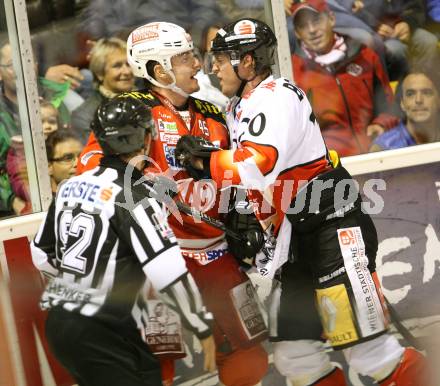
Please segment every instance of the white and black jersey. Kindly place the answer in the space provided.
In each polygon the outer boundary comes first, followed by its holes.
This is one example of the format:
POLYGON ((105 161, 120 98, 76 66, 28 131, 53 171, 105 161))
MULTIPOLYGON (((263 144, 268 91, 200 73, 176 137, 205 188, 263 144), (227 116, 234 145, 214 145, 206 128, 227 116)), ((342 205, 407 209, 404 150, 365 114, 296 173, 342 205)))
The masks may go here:
POLYGON ((95 318, 110 323, 118 324, 134 316, 139 327, 141 325, 142 311, 137 306, 139 292, 147 275, 158 293, 164 295, 165 300, 180 312, 183 322, 200 337, 208 336, 210 332, 208 324, 211 315, 205 311, 197 288, 188 272, 179 247, 172 231, 167 224, 166 213, 156 200, 150 197, 151 189, 149 185, 141 182, 142 174, 116 157, 104 157, 99 167, 62 183, 31 246, 35 266, 50 278, 41 301, 42 307, 47 309, 58 305, 66 310, 95 318))

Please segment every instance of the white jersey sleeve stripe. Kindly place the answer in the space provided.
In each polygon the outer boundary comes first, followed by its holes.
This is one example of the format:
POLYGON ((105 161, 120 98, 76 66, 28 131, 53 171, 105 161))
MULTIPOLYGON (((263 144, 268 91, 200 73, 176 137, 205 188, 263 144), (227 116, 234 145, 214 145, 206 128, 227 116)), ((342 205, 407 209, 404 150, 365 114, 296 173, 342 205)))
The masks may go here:
POLYGON ((159 292, 188 271, 187 269, 179 247, 175 245, 148 262, 143 268, 145 273, 152 283, 155 290, 159 292))
POLYGON ((148 258, 147 254, 145 252, 144 248, 138 238, 133 228, 130 228, 130 236, 133 249, 142 265, 143 264, 147 263, 148 258))
POLYGON ((154 252, 158 252, 164 248, 164 244, 158 234, 155 225, 151 221, 144 209, 141 205, 138 205, 132 212, 135 218, 139 225, 142 229, 150 231, 149 233, 145 235, 149 242, 154 252))

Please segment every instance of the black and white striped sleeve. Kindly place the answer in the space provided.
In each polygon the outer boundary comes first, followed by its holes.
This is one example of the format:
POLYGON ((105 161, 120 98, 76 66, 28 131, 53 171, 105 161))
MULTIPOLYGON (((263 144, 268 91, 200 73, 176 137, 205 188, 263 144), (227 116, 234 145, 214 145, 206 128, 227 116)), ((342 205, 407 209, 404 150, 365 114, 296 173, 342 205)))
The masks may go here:
POLYGON ((148 199, 149 205, 145 208, 140 204, 130 211, 128 215, 130 218, 126 219, 127 227, 124 232, 130 245, 141 264, 144 271, 156 290, 160 291, 181 276, 187 272, 186 266, 176 239, 173 232, 167 222, 166 215, 155 199, 148 199))
POLYGON ((56 276, 58 274, 58 270, 56 267, 56 251, 55 247, 56 243, 55 226, 55 200, 53 200, 48 210, 33 241, 31 241, 31 250, 33 263, 37 269, 41 271, 45 276, 52 277, 56 276))
POLYGON ((203 338, 211 334, 208 322, 210 314, 205 311, 199 291, 192 277, 188 272, 176 239, 167 222, 166 215, 155 199, 150 199, 150 204, 146 209, 139 205, 132 210, 128 235, 129 242, 141 264, 146 275, 159 295, 172 307, 181 314, 183 324, 195 333, 198 337, 203 338))
POLYGON ((198 288, 191 274, 189 272, 178 279, 178 280, 166 288, 159 294, 168 305, 178 311, 182 317, 182 321, 185 327, 193 331, 199 339, 207 338, 211 333, 210 326, 213 320, 213 315, 207 311, 204 305, 198 288))

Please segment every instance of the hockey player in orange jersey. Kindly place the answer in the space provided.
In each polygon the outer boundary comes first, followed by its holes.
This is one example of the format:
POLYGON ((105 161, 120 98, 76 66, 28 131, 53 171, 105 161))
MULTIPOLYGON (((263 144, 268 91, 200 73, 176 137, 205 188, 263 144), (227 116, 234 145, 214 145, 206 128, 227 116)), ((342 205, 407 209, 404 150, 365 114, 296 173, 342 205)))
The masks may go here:
MULTIPOLYGON (((128 39, 128 61, 135 75, 146 79, 148 89, 124 94, 127 98, 135 98, 150 106, 157 131, 150 150, 151 162, 147 172, 164 173, 178 182, 181 200, 213 217, 219 218, 219 195, 214 186, 202 181, 195 181, 179 163, 175 156, 175 146, 181 136, 187 134, 203 137, 222 148, 229 148, 229 138, 223 115, 217 107, 207 102, 188 96, 199 89, 198 82, 194 77, 200 69, 200 63, 194 55, 191 37, 181 28, 175 24, 158 22, 145 25, 133 30, 128 39)), ((268 357, 260 342, 268 337, 264 322, 250 327, 245 314, 239 312, 239 301, 249 300, 245 290, 250 282, 246 274, 241 271, 236 260, 229 252, 224 233, 183 213, 169 217, 169 223, 177 238, 189 270, 193 275, 208 308, 214 315, 214 333, 217 349, 217 364, 220 381, 227 386, 253 386, 263 378, 268 368, 268 357)), ((88 169, 99 163, 100 149, 95 139, 91 137, 80 158, 78 170, 88 169)), ((256 320, 262 321, 261 315, 257 315, 256 320)))

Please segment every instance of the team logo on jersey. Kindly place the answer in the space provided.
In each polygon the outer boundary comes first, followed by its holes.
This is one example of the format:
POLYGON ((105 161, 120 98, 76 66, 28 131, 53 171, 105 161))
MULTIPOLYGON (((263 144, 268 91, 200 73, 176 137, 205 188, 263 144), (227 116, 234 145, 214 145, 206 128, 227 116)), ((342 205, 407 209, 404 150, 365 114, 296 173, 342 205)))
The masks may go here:
POLYGON ((354 231, 347 229, 349 230, 344 230, 340 231, 338 235, 340 243, 343 245, 350 245, 355 243, 355 238, 353 232, 354 231))
POLYGON ((234 33, 237 35, 247 35, 254 34, 256 29, 255 23, 249 20, 242 20, 234 25, 234 33))
POLYGON ((178 133, 177 124, 176 122, 167 122, 160 119, 158 119, 157 122, 158 127, 159 131, 162 131, 166 133, 176 134, 178 133))
POLYGON ((362 74, 363 72, 363 67, 355 63, 351 63, 347 65, 346 69, 348 74, 349 74, 356 77, 362 74))

